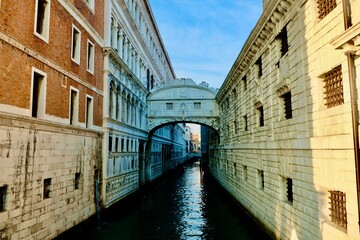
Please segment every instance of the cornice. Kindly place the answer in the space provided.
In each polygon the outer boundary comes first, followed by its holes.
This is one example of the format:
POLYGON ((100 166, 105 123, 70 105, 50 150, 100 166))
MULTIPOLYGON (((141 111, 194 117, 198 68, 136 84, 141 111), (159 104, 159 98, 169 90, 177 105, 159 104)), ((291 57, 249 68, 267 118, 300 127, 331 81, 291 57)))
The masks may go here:
POLYGON ((274 4, 270 3, 266 7, 257 23, 251 32, 227 76, 217 95, 217 99, 221 99, 233 86, 235 81, 239 80, 243 76, 249 71, 249 66, 258 59, 261 53, 265 51, 269 42, 273 39, 283 26, 293 10, 297 11, 299 7, 303 5, 307 0, 273 0, 274 4))

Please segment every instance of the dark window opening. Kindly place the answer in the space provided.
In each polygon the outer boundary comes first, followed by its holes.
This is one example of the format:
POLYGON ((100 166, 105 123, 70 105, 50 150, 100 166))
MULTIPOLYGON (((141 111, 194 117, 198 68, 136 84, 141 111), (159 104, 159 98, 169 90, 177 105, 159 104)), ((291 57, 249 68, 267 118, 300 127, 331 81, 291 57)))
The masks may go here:
POLYGON ((263 74, 262 64, 262 60, 261 55, 259 58, 255 63, 257 67, 258 73, 258 77, 260 78, 263 74))
POLYGON ((244 129, 246 131, 248 131, 248 118, 246 114, 244 117, 243 115, 244 129))
POLYGON ((43 198, 45 199, 50 198, 51 186, 51 178, 46 178, 48 179, 44 179, 43 198))
POLYGON ((289 49, 288 40, 288 35, 286 26, 285 26, 278 35, 277 38, 277 39, 281 41, 281 49, 280 47, 281 57, 282 57, 287 53, 289 49))
POLYGON ((43 35, 44 31, 45 19, 45 15, 46 9, 48 2, 45 0, 38 0, 37 5, 37 17, 36 28, 36 32, 41 35, 43 35))
POLYGON ((263 106, 261 106, 256 110, 258 110, 259 126, 262 127, 264 126, 264 111, 263 106))
POLYGON ((33 87, 32 106, 32 117, 38 117, 39 115, 40 101, 41 90, 44 79, 44 76, 41 75, 35 72, 34 71, 33 82, 33 87))
POLYGON ((292 104, 291 100, 292 102, 291 92, 287 92, 289 93, 285 93, 282 97, 284 101, 284 107, 285 119, 289 119, 292 118, 292 104))
POLYGON ((287 194, 287 201, 292 203, 293 201, 293 183, 291 178, 287 178, 286 180, 287 194))
POLYGON ((110 153, 113 149, 112 150, 112 145, 113 137, 111 136, 109 136, 109 140, 108 147, 109 148, 108 150, 110 153))
POLYGON ((7 190, 7 186, 5 185, 6 186, 1 186, 0 189, 0 212, 2 212, 6 210, 6 202, 7 190))
POLYGON ((79 189, 80 183, 80 181, 81 173, 75 173, 75 189, 79 189))
POLYGON ((242 80, 243 86, 243 90, 246 91, 247 89, 247 79, 246 75, 244 76, 243 76, 242 80))

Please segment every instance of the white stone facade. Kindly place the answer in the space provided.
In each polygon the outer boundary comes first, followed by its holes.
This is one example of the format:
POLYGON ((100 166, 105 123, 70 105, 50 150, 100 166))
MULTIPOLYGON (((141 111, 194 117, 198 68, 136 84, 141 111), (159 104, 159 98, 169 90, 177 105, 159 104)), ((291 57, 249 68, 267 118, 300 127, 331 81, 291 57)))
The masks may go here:
MULTIPOLYGON (((320 1, 275 1, 267 1, 263 14, 245 44, 227 78, 217 95, 221 107, 220 114, 220 143, 214 138, 210 150, 210 171, 234 197, 278 239, 359 239, 358 210, 355 164, 352 135, 351 108, 347 58, 341 49, 355 54, 359 53, 358 43, 360 18, 359 12, 360 4, 358 0, 350 1, 353 27, 345 32, 343 20, 343 9, 341 1, 322 1, 332 5, 330 10, 320 18, 318 14, 320 1), (338 221, 331 218, 330 191, 347 195, 340 211, 345 212, 346 220, 338 221), (336 96, 335 102, 329 96, 332 90, 325 90, 325 79, 335 79, 339 85, 332 85, 336 96)), ((359 76, 360 62, 355 56, 356 75, 359 76)))
MULTIPOLYGON (((176 78, 163 44, 152 14, 148 1, 136 0, 119 1, 109 0, 105 3, 105 22, 104 73, 104 125, 102 179, 102 206, 107 207, 139 189, 140 185, 144 184, 146 180, 151 181, 159 176, 165 171, 163 162, 162 149, 167 146, 178 143, 166 134, 153 134, 157 147, 149 146, 148 140, 147 103, 147 96, 150 91, 154 90, 166 82, 176 78)), ((175 157, 170 154, 166 157, 175 157)), ((166 129, 170 132, 172 127, 166 129)))

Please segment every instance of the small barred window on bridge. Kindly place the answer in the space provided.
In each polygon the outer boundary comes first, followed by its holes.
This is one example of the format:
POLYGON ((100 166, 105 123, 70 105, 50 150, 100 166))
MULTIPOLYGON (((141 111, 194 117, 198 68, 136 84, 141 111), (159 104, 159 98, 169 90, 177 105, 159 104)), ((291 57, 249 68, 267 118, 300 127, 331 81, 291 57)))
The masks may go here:
POLYGON ((336 8, 337 4, 336 5, 336 0, 317 0, 318 16, 318 17, 320 20, 324 18, 327 15, 334 9, 336 8))
POLYGON ((166 103, 166 110, 173 110, 173 103, 166 103))
POLYGON ((201 102, 195 102, 194 105, 194 109, 201 109, 201 102))

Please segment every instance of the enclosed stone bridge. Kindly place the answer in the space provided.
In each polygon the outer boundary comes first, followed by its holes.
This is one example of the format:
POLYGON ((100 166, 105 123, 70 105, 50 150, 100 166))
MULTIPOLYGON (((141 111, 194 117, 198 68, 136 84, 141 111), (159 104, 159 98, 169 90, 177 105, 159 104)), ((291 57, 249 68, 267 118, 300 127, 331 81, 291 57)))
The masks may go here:
POLYGON ((149 96, 147 101, 148 107, 148 130, 151 132, 161 126, 169 124, 182 122, 195 123, 208 126, 218 131, 219 129, 219 108, 216 99, 216 90, 207 86, 206 84, 197 85, 192 79, 177 79, 152 92, 149 96))

